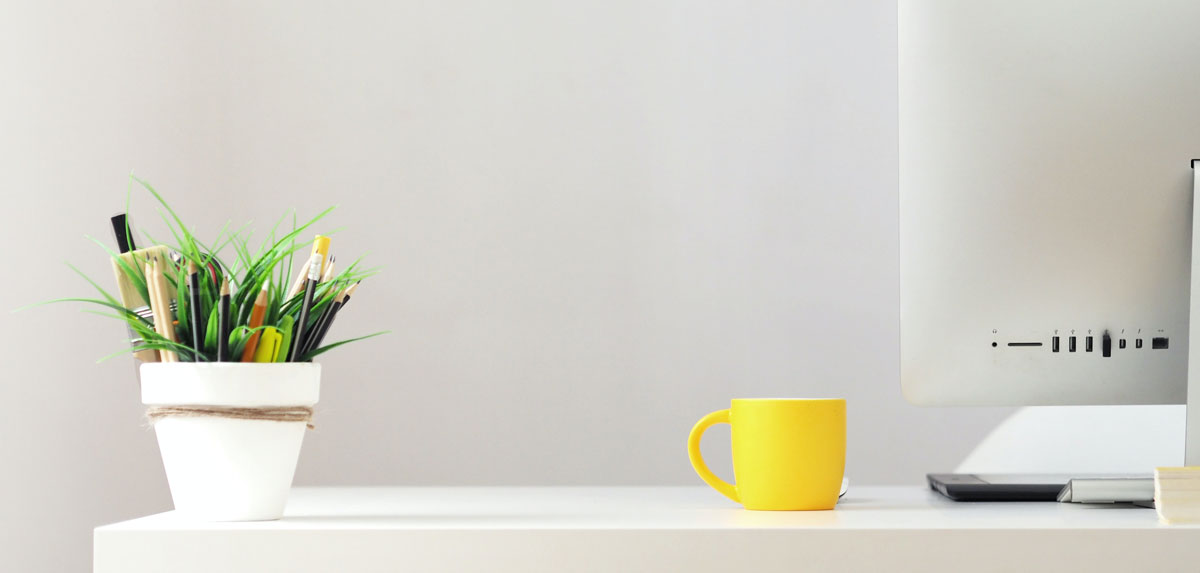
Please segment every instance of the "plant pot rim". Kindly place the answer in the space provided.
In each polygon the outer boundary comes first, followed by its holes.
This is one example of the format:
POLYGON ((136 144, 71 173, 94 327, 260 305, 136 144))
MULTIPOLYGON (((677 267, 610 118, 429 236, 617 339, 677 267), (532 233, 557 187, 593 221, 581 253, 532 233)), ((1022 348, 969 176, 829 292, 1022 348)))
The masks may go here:
POLYGON ((141 394, 143 403, 152 406, 202 405, 240 407, 310 406, 318 402, 321 367, 315 363, 146 363, 141 366, 141 394))
POLYGON ((186 368, 193 369, 279 369, 285 368, 298 369, 320 369, 321 365, 315 362, 272 362, 268 363, 250 362, 147 362, 140 365, 141 370, 176 369, 186 368))

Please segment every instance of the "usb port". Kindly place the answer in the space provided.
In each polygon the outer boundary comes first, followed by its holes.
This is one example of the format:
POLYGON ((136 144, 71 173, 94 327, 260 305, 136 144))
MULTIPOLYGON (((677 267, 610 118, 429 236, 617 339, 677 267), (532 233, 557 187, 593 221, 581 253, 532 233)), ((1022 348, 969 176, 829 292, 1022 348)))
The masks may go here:
POLYGON ((1093 337, 1088 335, 1085 339, 1085 352, 1093 352, 1093 337))
POLYGON ((1053 336, 1051 343, 1052 352, 1056 353, 1060 352, 1060 336, 1053 336))
POLYGON ((1077 348, 1077 336, 1070 336, 1068 339, 1068 352, 1076 352, 1077 348))
POLYGON ((1122 338, 1123 339, 1119 339, 1119 343, 1118 346, 1121 350, 1126 348, 1126 340, 1122 338))
POLYGON ((1169 339, 1165 337, 1153 337, 1152 340, 1152 349, 1167 349, 1169 346, 1169 339))
POLYGON ((1135 340, 1135 349, 1139 349, 1143 348, 1143 339, 1139 338, 1135 340))

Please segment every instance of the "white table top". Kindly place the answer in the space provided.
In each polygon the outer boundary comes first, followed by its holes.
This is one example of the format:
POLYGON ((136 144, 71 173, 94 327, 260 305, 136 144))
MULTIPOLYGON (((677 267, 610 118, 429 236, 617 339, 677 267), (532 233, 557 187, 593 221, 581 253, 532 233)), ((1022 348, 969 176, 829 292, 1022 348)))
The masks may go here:
POLYGON ((706 570, 753 566, 761 570, 795 571, 798 562, 822 562, 824 570, 859 570, 887 564, 891 570, 942 570, 1001 571, 1015 567, 1051 570, 1076 569, 1086 563, 1093 571, 1125 571, 1160 560, 1200 567, 1200 527, 1161 525, 1152 509, 1048 503, 955 503, 919 487, 853 487, 834 512, 747 512, 705 487, 413 488, 297 488, 292 492, 285 518, 275 522, 195 523, 167 512, 95 529, 96 571, 157 571, 170 562, 174 571, 291 571, 494 570, 560 569, 547 564, 546 558, 571 570, 643 570, 688 568, 706 570))

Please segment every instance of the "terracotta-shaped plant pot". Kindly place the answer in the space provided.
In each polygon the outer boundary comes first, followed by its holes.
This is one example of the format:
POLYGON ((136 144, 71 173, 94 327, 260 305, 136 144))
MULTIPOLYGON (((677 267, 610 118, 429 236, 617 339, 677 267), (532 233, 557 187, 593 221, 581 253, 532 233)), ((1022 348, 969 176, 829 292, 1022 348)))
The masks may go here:
MULTIPOLYGON (((176 512, 186 517, 206 521, 246 521, 279 519, 283 514, 308 422, 235 418, 201 413, 165 415, 153 421, 176 512)), ((141 366, 142 401, 146 406, 205 410, 280 408, 310 408, 318 402, 320 365, 312 363, 148 363, 141 366)))

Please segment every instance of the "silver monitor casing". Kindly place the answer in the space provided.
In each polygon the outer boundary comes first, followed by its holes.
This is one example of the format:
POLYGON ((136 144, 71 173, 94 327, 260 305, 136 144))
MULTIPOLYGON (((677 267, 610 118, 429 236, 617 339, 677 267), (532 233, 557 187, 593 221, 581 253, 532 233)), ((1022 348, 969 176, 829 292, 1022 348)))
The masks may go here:
MULTIPOLYGON (((917 405, 1174 404, 1186 402, 1193 211, 1191 158, 1200 157, 1200 1, 1130 2, 999 0, 899 0, 899 84, 901 379, 904 396, 917 405), (1102 357, 1098 342, 1106 331, 1114 339, 1112 357, 1102 357), (1151 349, 1155 337, 1168 338, 1168 349, 1151 349), (1068 352, 1067 340, 1077 336, 1077 352, 1068 352), (1055 335, 1060 336, 1060 353, 1049 348, 1055 335), (1093 352, 1083 349, 1088 335, 1093 336, 1093 352), (1043 346, 1008 346, 1040 342, 1043 346)), ((1200 445, 1200 433, 1187 442, 1200 445)))

